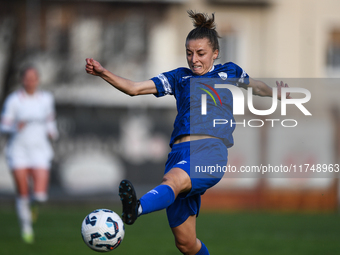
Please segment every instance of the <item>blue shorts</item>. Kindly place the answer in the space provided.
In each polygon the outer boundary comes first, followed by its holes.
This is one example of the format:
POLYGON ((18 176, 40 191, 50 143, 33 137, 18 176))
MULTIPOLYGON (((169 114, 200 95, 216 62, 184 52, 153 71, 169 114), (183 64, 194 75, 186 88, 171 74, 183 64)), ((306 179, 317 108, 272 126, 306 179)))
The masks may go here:
POLYGON ((191 177, 192 187, 190 191, 191 192, 179 194, 173 204, 170 205, 166 210, 170 227, 173 228, 178 226, 185 222, 189 216, 194 215, 198 216, 201 202, 201 195, 205 193, 206 190, 218 183, 223 176, 223 172, 216 172, 216 166, 226 166, 228 154, 227 148, 220 139, 212 138, 188 142, 185 142, 173 145, 172 150, 168 155, 168 159, 166 163, 165 174, 173 168, 177 167, 182 169, 191 177), (210 167, 208 166, 214 166, 215 171, 204 171, 210 167))

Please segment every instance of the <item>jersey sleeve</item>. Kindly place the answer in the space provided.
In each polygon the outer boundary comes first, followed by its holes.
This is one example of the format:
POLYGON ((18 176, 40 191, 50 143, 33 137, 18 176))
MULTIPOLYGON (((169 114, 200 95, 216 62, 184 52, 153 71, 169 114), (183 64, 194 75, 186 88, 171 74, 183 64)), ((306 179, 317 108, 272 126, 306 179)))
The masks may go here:
POLYGON ((236 77, 238 77, 237 86, 243 87, 247 87, 245 86, 249 85, 249 76, 242 68, 235 64, 233 65, 235 65, 236 77))
POLYGON ((15 95, 11 94, 5 100, 1 115, 1 119, 0 130, 2 133, 6 133, 9 134, 14 133, 17 131, 16 114, 16 104, 15 95))
POLYGON ((157 93, 155 94, 153 94, 157 97, 161 97, 167 95, 174 95, 175 87, 177 79, 176 78, 176 70, 172 70, 172 71, 162 73, 155 77, 151 78, 151 79, 155 84, 157 89, 157 93))

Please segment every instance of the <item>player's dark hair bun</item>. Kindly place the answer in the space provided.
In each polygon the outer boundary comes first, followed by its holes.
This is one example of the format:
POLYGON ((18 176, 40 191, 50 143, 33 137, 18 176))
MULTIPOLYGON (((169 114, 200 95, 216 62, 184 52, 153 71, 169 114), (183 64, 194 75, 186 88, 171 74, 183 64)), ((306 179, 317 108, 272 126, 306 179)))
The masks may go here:
POLYGON ((214 12, 211 17, 204 13, 198 13, 192 10, 190 10, 186 12, 188 13, 190 18, 193 20, 193 24, 195 28, 202 28, 215 29, 216 27, 214 20, 215 20, 214 16, 214 12))
POLYGON ((213 51, 218 50, 219 50, 219 44, 218 40, 219 36, 216 30, 215 20, 214 13, 210 18, 207 14, 203 13, 198 13, 194 11, 191 10, 187 11, 187 12, 189 16, 193 21, 194 26, 195 28, 190 31, 186 39, 186 43, 189 40, 207 38, 209 41, 213 50, 213 51))

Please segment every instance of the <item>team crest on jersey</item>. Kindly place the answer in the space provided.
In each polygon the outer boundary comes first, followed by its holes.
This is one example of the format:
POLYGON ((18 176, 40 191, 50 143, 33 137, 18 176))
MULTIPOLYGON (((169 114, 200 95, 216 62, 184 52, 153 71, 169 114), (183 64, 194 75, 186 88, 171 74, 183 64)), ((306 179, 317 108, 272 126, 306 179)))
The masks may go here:
POLYGON ((228 74, 224 72, 222 72, 218 73, 218 74, 222 80, 226 80, 228 78, 228 74))

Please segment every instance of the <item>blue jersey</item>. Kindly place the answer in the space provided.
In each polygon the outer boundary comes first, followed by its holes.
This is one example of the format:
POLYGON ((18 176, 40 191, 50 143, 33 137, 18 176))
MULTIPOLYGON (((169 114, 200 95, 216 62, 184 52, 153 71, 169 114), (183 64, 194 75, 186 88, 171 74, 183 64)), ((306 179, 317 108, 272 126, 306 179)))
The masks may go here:
POLYGON ((168 72, 162 73, 152 79, 156 86, 158 92, 154 96, 159 97, 166 95, 174 95, 177 101, 177 116, 174 125, 174 129, 171 136, 170 147, 174 144, 176 138, 182 135, 194 134, 209 135, 216 137, 221 138, 227 147, 233 146, 233 139, 232 134, 236 126, 225 125, 215 128, 211 127, 213 119, 221 119, 234 120, 233 115, 233 100, 231 92, 227 89, 217 89, 221 105, 217 105, 215 109, 213 100, 207 100, 208 108, 215 110, 206 115, 201 115, 201 97, 202 91, 201 87, 213 87, 212 81, 216 83, 216 78, 218 78, 221 84, 225 83, 237 86, 243 86, 249 84, 248 74, 241 68, 232 62, 215 65, 209 72, 203 75, 197 75, 187 68, 179 68, 168 72), (201 78, 199 80, 194 78, 201 78))

